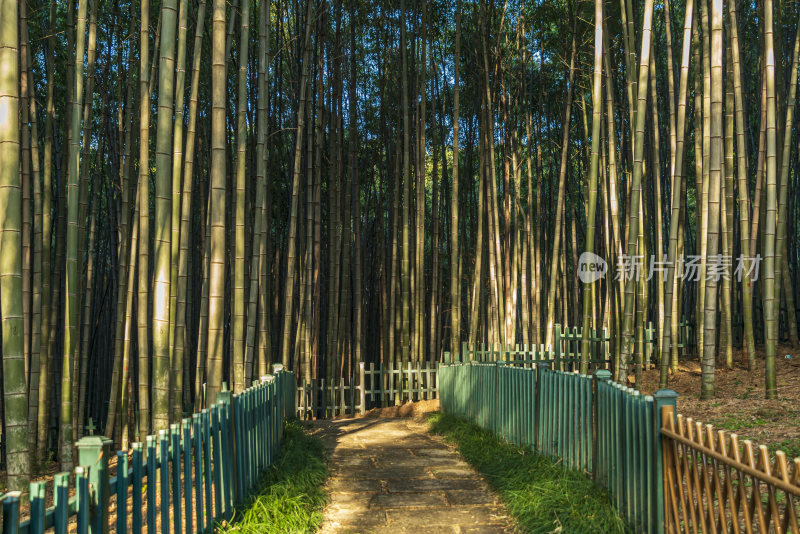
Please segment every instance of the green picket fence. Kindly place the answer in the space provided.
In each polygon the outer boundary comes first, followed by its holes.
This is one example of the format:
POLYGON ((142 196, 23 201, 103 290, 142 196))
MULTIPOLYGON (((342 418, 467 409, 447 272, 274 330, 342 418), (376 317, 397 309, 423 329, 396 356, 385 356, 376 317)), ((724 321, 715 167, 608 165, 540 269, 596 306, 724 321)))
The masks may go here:
POLYGON ((547 455, 562 458, 567 467, 592 471, 592 444, 593 420, 591 416, 593 400, 592 377, 550 370, 551 362, 540 362, 539 368, 511 367, 501 360, 493 363, 466 362, 443 365, 439 367, 440 403, 443 411, 470 421, 501 436, 508 441, 519 445, 530 446, 547 455))
POLYGON ((597 464, 594 473, 595 481, 608 490, 617 509, 624 513, 628 522, 640 532, 664 532, 664 497, 662 443, 660 435, 661 421, 661 407, 667 405, 676 406, 677 393, 671 390, 658 390, 654 396, 643 395, 638 391, 609 380, 607 376, 597 376, 595 416, 597 427, 595 446, 597 453, 597 464))
POLYGON ((552 370, 553 361, 539 361, 535 367, 512 367, 502 360, 491 363, 450 361, 450 354, 445 354, 445 363, 439 367, 439 392, 441 408, 444 412, 465 419, 497 434, 512 443, 530 447, 542 454, 560 459, 566 468, 581 470, 607 489, 614 504, 636 532, 663 533, 664 520, 662 463, 659 414, 661 405, 675 405, 677 393, 664 389, 651 397, 610 381, 610 372, 602 368, 591 375, 552 370))
POLYGON ((108 461, 111 454, 112 441, 102 436, 86 436, 77 443, 79 457, 73 484, 74 496, 70 497, 70 473, 55 474, 53 485, 53 506, 45 508, 45 482, 31 483, 29 494, 29 518, 20 522, 21 493, 12 491, 2 496, 2 532, 9 534, 41 534, 50 529, 53 533, 101 534, 109 532, 113 510, 113 526, 118 534, 146 532, 168 534, 213 532, 215 522, 232 518, 234 506, 248 497, 254 489, 263 471, 276 460, 283 437, 283 421, 295 415, 294 375, 276 364, 273 375, 267 375, 246 390, 234 395, 224 387, 213 406, 146 438, 145 443, 134 443, 131 451, 117 451, 116 476, 110 476, 108 461))
POLYGON ((540 390, 538 442, 540 451, 544 454, 562 459, 567 468, 591 472, 593 464, 592 438, 594 422, 592 416, 593 393, 591 376, 549 370, 543 367, 538 383, 540 390))

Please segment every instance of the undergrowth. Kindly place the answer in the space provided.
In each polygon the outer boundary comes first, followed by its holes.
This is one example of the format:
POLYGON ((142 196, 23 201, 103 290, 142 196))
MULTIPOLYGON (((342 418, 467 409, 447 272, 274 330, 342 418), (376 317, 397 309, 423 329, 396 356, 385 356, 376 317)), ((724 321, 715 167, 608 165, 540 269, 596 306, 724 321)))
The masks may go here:
POLYGON ((567 470, 545 457, 534 453, 529 449, 510 444, 477 426, 448 415, 437 413, 429 417, 430 430, 445 437, 447 441, 456 445, 463 458, 484 475, 488 482, 496 491, 521 531, 535 533, 586 533, 590 532, 615 533, 629 532, 625 522, 610 503, 607 493, 578 471, 567 470))
POLYGON ((237 510, 232 521, 227 524, 218 525, 217 532, 226 533, 304 533, 317 531, 323 520, 322 511, 328 499, 322 487, 328 475, 324 457, 324 448, 319 439, 305 433, 298 421, 288 421, 284 428, 284 440, 278 460, 265 474, 258 491, 237 510))

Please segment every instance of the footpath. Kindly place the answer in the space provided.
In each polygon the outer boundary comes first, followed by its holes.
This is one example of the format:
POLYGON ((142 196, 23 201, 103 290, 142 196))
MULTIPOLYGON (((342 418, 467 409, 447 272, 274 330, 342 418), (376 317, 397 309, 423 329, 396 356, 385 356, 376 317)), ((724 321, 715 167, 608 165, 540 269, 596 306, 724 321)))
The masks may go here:
POLYGON ((428 433, 426 424, 409 418, 378 419, 374 418, 317 421, 309 425, 309 430, 322 439, 328 453, 330 476, 326 484, 331 500, 324 513, 325 519, 321 533, 394 533, 413 532, 418 533, 479 534, 502 533, 514 530, 511 521, 493 493, 479 474, 463 461, 456 450, 428 433))

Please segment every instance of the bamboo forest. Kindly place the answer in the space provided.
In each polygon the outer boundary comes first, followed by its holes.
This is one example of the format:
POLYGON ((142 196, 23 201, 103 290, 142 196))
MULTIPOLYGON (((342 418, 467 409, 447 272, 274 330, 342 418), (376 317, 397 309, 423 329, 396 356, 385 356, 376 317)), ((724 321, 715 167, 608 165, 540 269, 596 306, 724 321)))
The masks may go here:
POLYGON ((639 389, 646 371, 665 389, 686 360, 698 362, 700 399, 719 397, 715 371, 738 368, 761 372, 755 399, 778 397, 777 367, 798 340, 800 205, 797 102, 800 5, 777 0, 387 0, 0 0, 0 332, 2 336, 2 462, 10 488, 22 489, 50 463, 68 471, 76 465, 75 441, 95 431, 124 449, 214 403, 222 391, 241 392, 280 363, 300 384, 318 381, 350 387, 361 369, 432 368, 467 350, 550 350, 571 334, 574 371, 591 372, 601 338, 614 380, 639 389))

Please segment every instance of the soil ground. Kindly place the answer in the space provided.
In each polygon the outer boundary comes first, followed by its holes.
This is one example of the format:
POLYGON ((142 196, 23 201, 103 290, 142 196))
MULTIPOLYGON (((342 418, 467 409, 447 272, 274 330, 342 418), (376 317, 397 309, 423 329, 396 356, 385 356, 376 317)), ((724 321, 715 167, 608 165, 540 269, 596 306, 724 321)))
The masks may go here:
POLYGON ((374 418, 386 418, 405 417, 422 418, 425 414, 435 412, 439 410, 439 399, 411 402, 407 402, 399 406, 392 406, 380 408, 374 408, 368 411, 362 416, 355 417, 374 418))
MULTIPOLYGON (((715 399, 700 401, 701 371, 699 360, 681 360, 678 373, 670 376, 668 387, 680 393, 677 402, 678 412, 697 421, 713 425, 719 429, 737 433, 741 437, 768 446, 771 452, 781 449, 791 457, 800 457, 800 350, 787 346, 780 346, 776 363, 778 394, 777 400, 765 400, 764 356, 762 351, 758 351, 756 369, 752 372, 747 369, 745 352, 734 352, 734 369, 728 369, 723 362, 718 361, 715 376, 715 399)), ((643 372, 643 392, 651 394, 658 389, 659 369, 643 372)))

